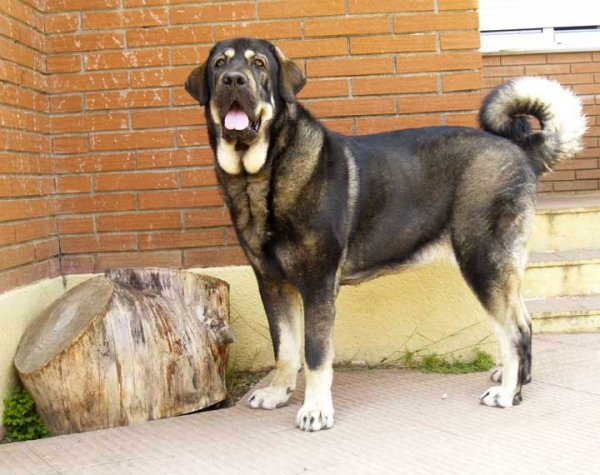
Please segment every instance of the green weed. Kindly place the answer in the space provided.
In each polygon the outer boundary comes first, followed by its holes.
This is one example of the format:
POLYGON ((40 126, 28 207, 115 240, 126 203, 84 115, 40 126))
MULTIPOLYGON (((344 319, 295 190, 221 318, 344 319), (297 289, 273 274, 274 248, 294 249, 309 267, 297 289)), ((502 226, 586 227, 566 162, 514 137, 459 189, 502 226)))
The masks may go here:
POLYGON ((23 441, 37 439, 49 436, 49 432, 41 418, 35 409, 35 403, 25 388, 21 387, 15 390, 10 397, 4 399, 5 409, 3 415, 3 424, 6 429, 6 437, 12 441, 23 441))
POLYGON ((449 362, 438 355, 435 354, 424 356, 421 363, 420 368, 423 372, 432 373, 455 374, 462 374, 486 371, 490 370, 494 365, 494 361, 492 356, 483 350, 477 349, 476 352, 476 357, 474 361, 470 363, 455 361, 449 362))
POLYGON ((402 363, 404 368, 407 369, 411 369, 416 367, 417 366, 417 362, 415 360, 415 351, 412 351, 406 350, 403 355, 402 358, 402 363))

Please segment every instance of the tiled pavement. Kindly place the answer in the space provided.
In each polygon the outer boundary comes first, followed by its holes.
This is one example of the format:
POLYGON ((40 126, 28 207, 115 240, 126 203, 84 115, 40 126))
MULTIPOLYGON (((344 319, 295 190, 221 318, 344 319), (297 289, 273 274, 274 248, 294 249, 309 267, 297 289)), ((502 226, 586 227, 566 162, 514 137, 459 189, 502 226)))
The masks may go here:
POLYGON ((242 404, 235 408, 208 412, 121 428, 0 446, 0 475, 40 474, 207 474, 388 474, 467 475, 510 474, 563 475, 600 473, 600 334, 538 335, 534 343, 534 381, 525 388, 523 405, 506 410, 485 407, 478 404, 478 395, 490 385, 488 374, 440 375, 400 370, 368 370, 335 372, 334 397, 336 408, 336 425, 332 430, 305 434, 293 427, 295 414, 301 403, 301 391, 297 391, 287 407, 271 412, 250 410, 242 404))

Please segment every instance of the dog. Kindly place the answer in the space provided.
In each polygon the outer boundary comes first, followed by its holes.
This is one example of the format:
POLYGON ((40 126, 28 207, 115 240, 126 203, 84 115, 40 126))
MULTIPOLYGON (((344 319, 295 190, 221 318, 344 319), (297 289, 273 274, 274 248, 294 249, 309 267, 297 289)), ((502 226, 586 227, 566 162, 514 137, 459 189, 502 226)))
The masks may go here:
POLYGON ((526 246, 536 207, 536 186, 541 175, 582 149, 582 139, 586 126, 579 99, 557 83, 540 78, 524 77, 499 86, 484 99, 479 116, 481 129, 444 126, 409 129, 362 136, 346 136, 329 130, 314 118, 295 98, 307 81, 301 69, 270 42, 252 38, 234 38, 215 44, 205 62, 192 71, 184 87, 204 108, 217 177, 238 238, 255 273, 270 328, 276 364, 274 376, 268 387, 255 391, 248 401, 252 408, 273 409, 286 404, 296 386, 296 379, 301 366, 301 321, 304 317, 305 398, 296 418, 296 426, 308 432, 331 428, 335 423, 331 391, 334 354, 332 341, 336 298, 340 284, 356 284, 420 260, 432 246, 445 246, 455 257, 461 273, 494 322, 504 367, 491 376, 496 383, 479 397, 483 405, 507 408, 522 402, 521 386, 531 380, 531 322, 520 293, 527 257, 526 246), (534 134, 526 115, 537 117, 542 129, 534 134))

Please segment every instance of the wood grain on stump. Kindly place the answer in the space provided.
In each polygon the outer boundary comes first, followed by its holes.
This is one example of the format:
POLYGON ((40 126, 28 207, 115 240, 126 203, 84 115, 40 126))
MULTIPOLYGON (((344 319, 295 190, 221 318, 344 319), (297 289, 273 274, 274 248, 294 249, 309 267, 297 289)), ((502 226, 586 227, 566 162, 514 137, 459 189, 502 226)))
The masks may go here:
POLYGON ((21 379, 36 403, 37 409, 53 435, 119 426, 193 412, 221 401, 226 398, 225 375, 229 345, 233 340, 233 333, 229 325, 229 284, 218 279, 183 271, 151 268, 109 270, 102 276, 94 277, 67 292, 42 313, 25 332, 15 356, 15 365, 21 379))

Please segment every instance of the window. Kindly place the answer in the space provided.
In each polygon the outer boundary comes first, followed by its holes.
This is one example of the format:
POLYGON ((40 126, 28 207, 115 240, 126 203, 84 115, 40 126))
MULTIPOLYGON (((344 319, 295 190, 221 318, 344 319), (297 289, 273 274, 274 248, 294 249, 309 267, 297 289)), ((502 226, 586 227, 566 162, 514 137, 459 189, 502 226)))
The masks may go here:
POLYGON ((482 52, 515 51, 553 51, 576 50, 600 50, 600 0, 570 0, 566 1, 532 0, 480 0, 480 21, 482 52))

